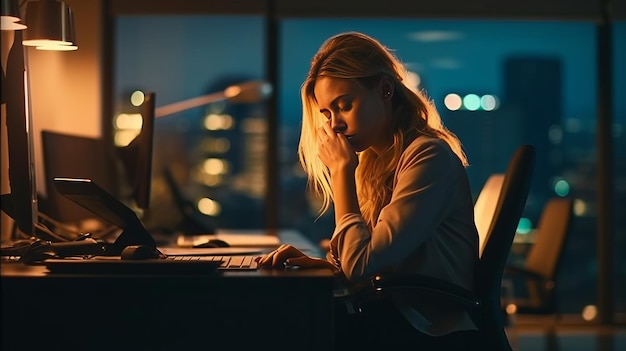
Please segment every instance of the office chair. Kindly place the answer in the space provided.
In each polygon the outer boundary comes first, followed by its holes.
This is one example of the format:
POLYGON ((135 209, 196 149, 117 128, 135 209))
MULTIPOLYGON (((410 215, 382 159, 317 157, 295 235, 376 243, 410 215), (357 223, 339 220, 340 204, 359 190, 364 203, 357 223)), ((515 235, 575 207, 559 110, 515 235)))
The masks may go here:
POLYGON ((569 229, 572 218, 573 200, 566 198, 551 198, 546 203, 540 217, 536 230, 535 241, 528 252, 523 264, 519 266, 509 264, 505 267, 504 276, 514 282, 521 281, 526 283, 526 297, 513 296, 511 303, 516 304, 516 312, 522 314, 528 313, 535 314, 556 314, 555 282, 562 251, 569 229))
POLYGON ((369 302, 386 297, 387 293, 402 291, 420 295, 433 294, 449 299, 453 303, 458 303, 465 307, 482 335, 484 349, 511 351, 511 347, 504 329, 505 321, 501 305, 501 287, 502 277, 515 233, 528 196, 534 167, 535 149, 530 145, 522 145, 516 149, 505 171, 501 190, 495 207, 493 219, 485 236, 484 248, 477 262, 475 270, 475 292, 436 278, 418 275, 376 276, 366 284, 360 286, 344 295, 338 296, 339 301, 346 303, 349 309, 358 311, 369 302))
POLYGON ((479 236, 479 257, 481 257, 484 250, 487 235, 494 218, 499 197, 501 193, 504 182, 505 175, 502 173, 497 173, 490 176, 485 183, 478 196, 474 205, 474 215, 475 223, 479 236))

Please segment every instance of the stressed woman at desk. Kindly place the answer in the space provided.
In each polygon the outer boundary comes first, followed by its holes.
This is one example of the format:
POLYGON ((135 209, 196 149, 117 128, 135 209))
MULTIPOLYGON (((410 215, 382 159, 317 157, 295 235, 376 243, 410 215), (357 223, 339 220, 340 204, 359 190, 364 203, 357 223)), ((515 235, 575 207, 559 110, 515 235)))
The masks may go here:
MULTIPOLYGON (((313 58, 309 73, 302 87, 303 118, 299 151, 300 161, 308 175, 309 181, 323 198, 322 213, 334 207, 336 225, 326 260, 307 256, 292 246, 284 245, 257 260, 261 267, 329 267, 348 282, 359 282, 378 274, 414 273, 432 276, 472 289, 473 271, 478 253, 478 236, 473 217, 473 202, 465 168, 468 162, 457 137, 444 127, 434 105, 408 81, 405 68, 394 54, 375 39, 360 33, 348 32, 329 38, 313 58)), ((335 322, 337 349, 357 349, 359 341, 366 347, 378 346, 387 350, 395 346, 440 347, 447 350, 449 345, 457 345, 459 350, 476 341, 475 327, 465 312, 438 301, 418 300, 399 296, 394 301, 382 302, 368 313, 355 315, 339 314, 335 322)))

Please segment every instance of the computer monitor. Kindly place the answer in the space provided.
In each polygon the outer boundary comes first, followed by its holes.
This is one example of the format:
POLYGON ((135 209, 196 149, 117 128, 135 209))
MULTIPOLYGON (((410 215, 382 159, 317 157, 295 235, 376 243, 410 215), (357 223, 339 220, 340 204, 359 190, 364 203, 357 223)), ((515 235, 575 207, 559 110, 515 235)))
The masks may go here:
POLYGON ((3 70, 2 93, 2 103, 6 105, 6 128, 8 155, 8 175, 10 187, 10 193, 2 195, 2 210, 14 220, 18 229, 25 234, 31 236, 35 236, 35 226, 38 216, 37 196, 35 176, 33 130, 31 121, 27 113, 28 97, 25 91, 25 78, 24 49, 22 45, 22 31, 15 31, 14 41, 8 55, 6 66, 6 74, 3 70))
POLYGON ((118 148, 119 153, 132 191, 132 197, 136 207, 144 210, 150 208, 152 169, 152 159, 154 131, 155 109, 155 92, 150 92, 145 94, 144 101, 141 106, 142 126, 139 133, 127 146, 118 148))
POLYGON ((111 158, 108 146, 102 138, 96 137, 83 136, 51 130, 41 130, 41 140, 45 181, 45 196, 39 199, 39 212, 43 213, 56 220, 66 224, 78 224, 86 220, 99 217, 93 213, 71 201, 57 191, 53 179, 58 177, 83 178, 90 179, 106 190, 113 194, 117 194, 117 182, 115 170, 111 166, 111 158))

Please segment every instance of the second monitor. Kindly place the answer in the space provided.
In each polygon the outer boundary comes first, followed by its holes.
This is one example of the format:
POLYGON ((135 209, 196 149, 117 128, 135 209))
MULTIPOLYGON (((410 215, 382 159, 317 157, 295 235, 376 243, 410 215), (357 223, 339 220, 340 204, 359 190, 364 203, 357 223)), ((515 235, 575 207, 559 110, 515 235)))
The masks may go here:
POLYGON ((152 171, 152 159, 154 131, 155 107, 155 92, 150 92, 145 94, 144 101, 141 106, 142 125, 139 133, 127 146, 119 148, 118 150, 131 187, 133 200, 138 208, 147 209, 150 207, 152 171))

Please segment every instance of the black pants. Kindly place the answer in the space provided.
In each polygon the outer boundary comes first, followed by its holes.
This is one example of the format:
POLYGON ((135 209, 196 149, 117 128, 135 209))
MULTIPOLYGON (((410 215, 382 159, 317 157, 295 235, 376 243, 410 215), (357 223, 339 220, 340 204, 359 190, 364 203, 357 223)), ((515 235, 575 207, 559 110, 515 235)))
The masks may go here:
POLYGON ((335 311, 335 350, 339 351, 346 350, 408 350, 439 351, 482 350, 482 339, 478 331, 466 331, 456 332, 440 337, 434 337, 417 331, 391 303, 382 300, 368 304, 360 314, 348 314, 345 305, 338 304, 335 311))

